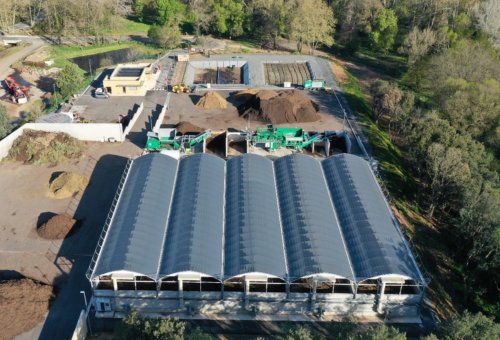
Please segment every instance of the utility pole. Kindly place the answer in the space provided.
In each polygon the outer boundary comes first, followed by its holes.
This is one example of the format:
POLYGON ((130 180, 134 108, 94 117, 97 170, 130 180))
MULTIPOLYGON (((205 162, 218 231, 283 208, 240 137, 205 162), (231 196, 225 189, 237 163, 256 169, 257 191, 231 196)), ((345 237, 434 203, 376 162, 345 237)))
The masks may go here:
POLYGON ((91 78, 92 76, 92 71, 91 64, 91 60, 89 57, 89 62, 90 74, 91 78))
POLYGON ((57 109, 58 104, 57 102, 56 87, 55 82, 53 85, 54 91, 53 93, 55 97, 56 103, 56 111, 57 109))

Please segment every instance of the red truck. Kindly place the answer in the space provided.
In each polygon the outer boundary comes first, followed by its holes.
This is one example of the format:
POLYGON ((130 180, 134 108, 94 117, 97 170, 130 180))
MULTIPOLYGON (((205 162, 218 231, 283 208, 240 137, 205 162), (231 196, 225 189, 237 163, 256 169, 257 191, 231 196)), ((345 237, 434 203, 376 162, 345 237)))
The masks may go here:
POLYGON ((5 80, 8 89, 11 96, 12 101, 19 103, 17 104, 22 104, 27 103, 29 95, 29 92, 27 87, 25 86, 21 86, 18 84, 16 82, 12 77, 7 77, 5 80))

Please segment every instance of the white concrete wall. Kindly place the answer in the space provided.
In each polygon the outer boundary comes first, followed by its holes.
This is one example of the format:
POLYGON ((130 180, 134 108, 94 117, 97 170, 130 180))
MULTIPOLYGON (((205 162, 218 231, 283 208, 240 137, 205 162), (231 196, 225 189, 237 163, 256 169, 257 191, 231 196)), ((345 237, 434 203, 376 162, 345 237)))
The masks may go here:
POLYGON ((86 318, 85 312, 86 311, 82 310, 79 317, 77 324, 72 337, 71 340, 85 340, 88 332, 86 318))
POLYGON ((114 138, 119 142, 124 141, 124 136, 121 124, 114 123, 104 124, 90 124, 68 123, 64 124, 48 123, 27 123, 2 140, 0 142, 0 160, 7 156, 9 151, 13 144, 14 140, 20 136, 23 133, 24 129, 30 129, 51 132, 63 132, 67 133, 73 137, 85 141, 98 141, 103 142, 108 141, 109 138, 114 138))
POLYGON ((168 92, 167 95, 167 97, 159 116, 157 120, 153 129, 154 132, 158 133, 163 121, 167 110, 169 106, 169 101, 171 93, 172 92, 168 92))
POLYGON ((130 132, 133 127, 137 121, 143 110, 144 106, 143 101, 137 110, 134 114, 133 117, 126 128, 123 134, 125 136, 127 136, 130 132))

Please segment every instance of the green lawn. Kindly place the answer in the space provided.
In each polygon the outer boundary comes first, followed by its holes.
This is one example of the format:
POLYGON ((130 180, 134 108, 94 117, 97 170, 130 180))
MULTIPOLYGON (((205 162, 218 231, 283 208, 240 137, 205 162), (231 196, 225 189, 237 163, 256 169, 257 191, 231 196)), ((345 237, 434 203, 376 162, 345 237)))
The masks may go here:
POLYGON ((3 46, 0 47, 0 60, 1 60, 10 56, 11 55, 20 51, 24 48, 31 45, 31 43, 28 43, 22 42, 20 45, 11 47, 3 46))

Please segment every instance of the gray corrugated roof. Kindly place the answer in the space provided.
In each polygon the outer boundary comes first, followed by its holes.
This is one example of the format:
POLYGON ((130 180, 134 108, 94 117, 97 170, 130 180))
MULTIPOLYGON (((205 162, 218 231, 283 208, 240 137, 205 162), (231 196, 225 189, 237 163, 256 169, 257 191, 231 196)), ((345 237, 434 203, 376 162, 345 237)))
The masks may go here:
POLYGON ((300 154, 294 154, 277 159, 274 163, 276 180, 278 189, 280 210, 290 278, 298 278, 313 274, 327 273, 337 275, 354 280, 353 275, 330 198, 327 189, 320 163, 313 158, 300 154))
POLYGON ((117 271, 127 271, 158 278, 185 271, 194 271, 221 279, 252 272, 261 272, 293 280, 305 276, 324 273, 337 275, 357 282, 382 275, 401 275, 420 280, 421 276, 406 243, 392 218, 389 208, 368 163, 359 157, 345 154, 331 157, 321 162, 305 155, 295 154, 272 161, 262 156, 247 154, 231 159, 226 163, 220 158, 205 154, 189 156, 179 161, 164 154, 148 154, 133 161, 97 262, 92 278, 117 271))
POLYGON ((174 176, 167 175, 176 173, 178 161, 170 157, 160 154, 148 154, 133 161, 110 226, 93 273, 93 277, 116 271, 127 271, 139 273, 155 279, 162 246, 168 212, 174 184, 174 176))
MULTIPOLYGON (((225 161, 218 157, 207 154, 197 154, 180 160, 171 213, 169 218, 165 244, 162 260, 158 276, 162 277, 184 271, 194 271, 221 278, 222 260, 222 247, 224 215, 224 183, 225 161)), ((168 177, 169 173, 165 172, 163 176, 168 177)))
POLYGON ((225 279, 246 273, 259 272, 277 276, 286 279, 286 268, 281 231, 272 161, 264 157, 252 154, 245 154, 231 159, 227 161, 226 198, 225 254, 224 275, 225 279))
POLYGON ((347 246, 355 273, 358 281, 383 275, 396 274, 419 279, 420 276, 398 227, 394 222, 384 197, 372 172, 367 162, 359 157, 347 154, 342 154, 325 159, 322 164, 347 246))

